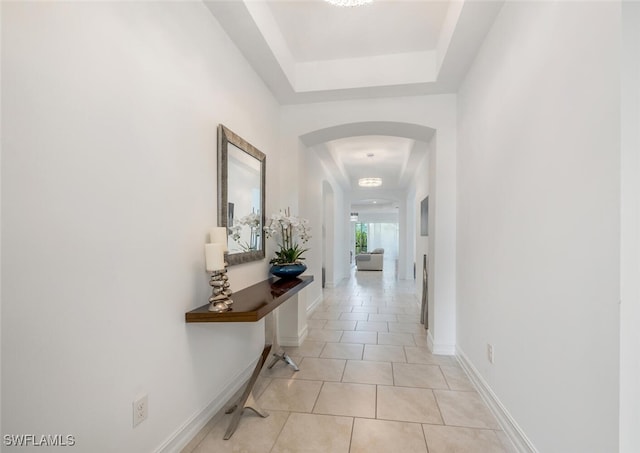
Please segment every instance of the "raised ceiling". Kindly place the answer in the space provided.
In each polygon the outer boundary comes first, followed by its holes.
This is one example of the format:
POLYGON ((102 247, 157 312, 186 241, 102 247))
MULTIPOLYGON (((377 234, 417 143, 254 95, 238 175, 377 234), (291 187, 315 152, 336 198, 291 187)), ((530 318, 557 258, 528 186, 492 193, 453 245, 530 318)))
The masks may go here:
POLYGON ((448 2, 379 2, 358 8, 338 8, 323 1, 268 2, 271 12, 289 48, 294 60, 301 62, 357 58, 411 52, 421 52, 435 49, 448 6, 448 2))
MULTIPOLYGON (((452 1, 415 0, 411 1, 375 0, 370 5, 354 8, 337 7, 320 0, 229 0, 204 2, 281 104, 290 104, 391 96, 405 96, 456 92, 482 41, 501 6, 503 1, 468 0, 452 1)), ((336 139, 314 147, 326 166, 332 170, 345 189, 352 190, 352 199, 365 204, 386 204, 383 194, 406 190, 415 168, 426 152, 426 144, 406 138, 376 135, 336 139), (383 188, 362 190, 357 188, 357 178, 376 175, 383 178, 383 188), (366 157, 367 153, 374 153, 374 158, 366 157)))
POLYGON ((324 143, 329 156, 340 170, 342 184, 346 189, 371 191, 368 189, 358 189, 358 182, 359 178, 376 177, 382 179, 381 190, 402 190, 407 188, 414 174, 417 164, 425 150, 415 146, 416 142, 411 139, 400 137, 370 135, 345 138, 324 143))
POLYGON ((455 92, 503 1, 428 1, 373 0, 372 4, 354 8, 337 7, 322 0, 237 0, 217 1, 205 0, 205 4, 280 102, 286 104, 390 96, 399 96, 455 92))

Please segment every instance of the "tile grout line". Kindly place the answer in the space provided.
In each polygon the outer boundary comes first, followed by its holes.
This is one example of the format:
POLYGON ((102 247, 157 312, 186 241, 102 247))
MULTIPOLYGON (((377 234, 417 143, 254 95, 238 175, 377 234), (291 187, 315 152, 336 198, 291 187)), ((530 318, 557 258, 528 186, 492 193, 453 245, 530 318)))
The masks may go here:
POLYGON ((310 414, 311 414, 315 413, 313 412, 316 406, 319 399, 319 397, 324 387, 325 381, 322 381, 322 383, 319 391, 317 395, 316 396, 313 406, 312 406, 310 414))
POLYGON ((376 385, 375 394, 375 411, 374 418, 377 419, 378 419, 378 385, 376 385))
POLYGON ((429 453, 429 449, 426 432, 425 428, 425 424, 421 424, 421 425, 423 436, 425 443, 427 453, 429 453))
POLYGON ((353 440, 353 435, 355 427, 355 417, 352 417, 351 434, 350 432, 349 446, 348 451, 351 452, 353 440))
POLYGON ((278 441, 280 436, 281 436, 284 429, 291 416, 292 412, 288 410, 288 414, 286 419, 279 431, 269 451, 270 452, 272 452, 276 445, 278 441))
POLYGON ((441 373, 443 376, 448 387, 448 390, 453 390, 449 381, 447 378, 446 374, 442 371, 441 365, 438 365, 439 368, 441 373))
POLYGON ((444 416, 440 407, 440 405, 437 397, 433 389, 431 391, 433 395, 434 399, 442 420, 442 424, 443 426, 447 426, 444 416))
POLYGON ((343 382, 344 376, 346 370, 346 366, 348 359, 345 359, 341 375, 340 380, 337 382, 343 382))
POLYGON ((322 355, 322 354, 326 348, 326 347, 328 343, 329 342, 325 342, 321 349, 319 354, 318 357, 319 359, 322 355))

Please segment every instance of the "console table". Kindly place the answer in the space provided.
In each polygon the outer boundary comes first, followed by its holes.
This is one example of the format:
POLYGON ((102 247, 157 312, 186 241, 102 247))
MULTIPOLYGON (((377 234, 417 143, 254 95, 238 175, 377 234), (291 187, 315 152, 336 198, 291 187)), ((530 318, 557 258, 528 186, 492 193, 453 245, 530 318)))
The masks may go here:
MULTIPOLYGON (((263 318, 291 297, 313 282, 313 276, 301 276, 294 279, 284 279, 271 278, 255 284, 232 294, 233 303, 230 311, 218 313, 208 311, 209 303, 186 313, 185 317, 186 323, 201 322, 255 322, 263 318)), ((230 438, 239 424, 240 418, 245 408, 252 410, 262 417, 269 415, 256 406, 252 390, 272 348, 273 342, 269 343, 265 340, 265 346, 253 372, 241 397, 228 409, 227 413, 235 412, 224 436, 225 441, 230 438)), ((284 352, 280 354, 274 353, 275 359, 268 367, 272 367, 278 360, 282 360, 297 369, 295 364, 284 352)), ((274 336, 278 335, 274 331, 274 336)))

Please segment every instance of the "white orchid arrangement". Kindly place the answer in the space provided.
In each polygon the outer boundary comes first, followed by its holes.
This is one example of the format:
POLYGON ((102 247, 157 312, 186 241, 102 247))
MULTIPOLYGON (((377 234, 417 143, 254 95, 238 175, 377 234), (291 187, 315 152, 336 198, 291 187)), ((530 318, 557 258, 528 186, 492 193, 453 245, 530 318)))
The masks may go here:
POLYGON ((260 233, 261 216, 257 213, 253 212, 238 219, 234 223, 229 229, 232 239, 238 243, 242 249, 246 251, 256 249, 257 239, 260 233), (250 229, 250 242, 242 241, 241 239, 243 226, 248 226, 250 229))
POLYGON ((273 215, 269 218, 268 223, 264 228, 265 236, 268 238, 273 237, 276 241, 279 249, 275 253, 276 257, 270 260, 270 264, 283 264, 298 263, 306 258, 301 257, 308 249, 301 247, 297 240, 298 239, 305 245, 311 237, 311 228, 307 219, 302 219, 296 216, 291 216, 289 207, 285 210, 273 215))

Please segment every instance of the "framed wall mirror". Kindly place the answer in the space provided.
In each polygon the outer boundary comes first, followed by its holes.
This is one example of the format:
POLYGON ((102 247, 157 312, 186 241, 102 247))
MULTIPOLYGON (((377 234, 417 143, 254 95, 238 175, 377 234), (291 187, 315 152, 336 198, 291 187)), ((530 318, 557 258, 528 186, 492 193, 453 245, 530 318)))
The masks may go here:
POLYGON ((266 155, 224 126, 219 124, 218 129, 218 225, 227 227, 228 254, 227 261, 229 265, 237 264, 264 259, 265 255, 263 228, 265 220, 264 214, 265 198, 265 177, 266 155))

